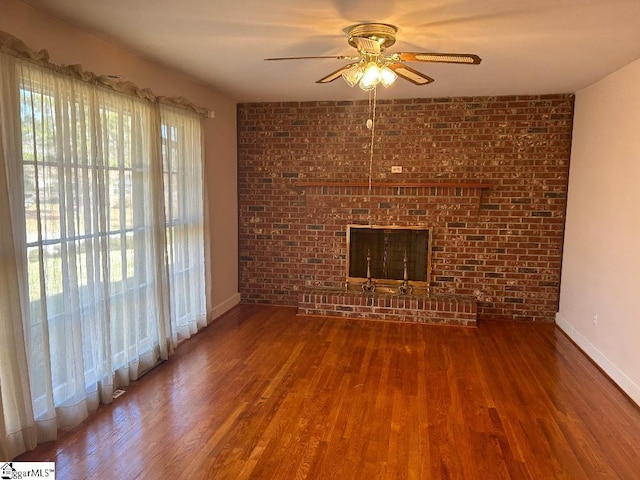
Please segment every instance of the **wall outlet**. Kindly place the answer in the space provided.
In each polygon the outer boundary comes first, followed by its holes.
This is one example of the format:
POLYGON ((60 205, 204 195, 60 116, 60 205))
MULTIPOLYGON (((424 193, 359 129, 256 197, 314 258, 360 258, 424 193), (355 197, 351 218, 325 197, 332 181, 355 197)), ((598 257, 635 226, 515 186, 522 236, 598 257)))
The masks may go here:
POLYGON ((403 167, 401 166, 392 166, 391 169, 391 173, 402 173, 403 169, 403 167))
POLYGON ((593 313, 593 318, 592 316, 593 324, 594 326, 598 326, 598 313, 593 313))

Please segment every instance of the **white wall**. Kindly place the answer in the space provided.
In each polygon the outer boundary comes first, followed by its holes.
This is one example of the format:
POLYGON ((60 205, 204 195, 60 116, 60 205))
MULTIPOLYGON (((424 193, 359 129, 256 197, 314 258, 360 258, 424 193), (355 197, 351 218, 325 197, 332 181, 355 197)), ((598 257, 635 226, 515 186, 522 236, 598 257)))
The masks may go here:
POLYGON ((640 404, 640 59, 576 94, 572 150, 570 168, 567 213, 559 312, 556 319, 558 324, 636 403, 640 404))
POLYGON ((149 88, 158 96, 184 96, 199 106, 215 111, 215 118, 205 120, 205 179, 207 184, 211 223, 211 262, 213 283, 212 300, 215 317, 238 303, 240 298, 238 291, 237 185, 236 102, 219 94, 211 88, 181 73, 146 60, 124 49, 104 41, 93 35, 16 0, 0 0, 0 29, 17 37, 33 50, 48 49, 52 64, 81 64, 85 70, 101 74, 121 75, 140 87, 149 88))

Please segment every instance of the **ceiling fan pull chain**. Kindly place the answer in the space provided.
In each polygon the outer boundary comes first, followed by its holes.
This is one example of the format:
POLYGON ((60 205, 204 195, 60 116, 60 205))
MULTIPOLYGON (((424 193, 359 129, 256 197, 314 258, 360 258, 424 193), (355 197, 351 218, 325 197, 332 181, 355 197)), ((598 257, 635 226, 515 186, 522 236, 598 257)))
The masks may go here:
POLYGON ((372 190, 372 178, 375 135, 375 127, 377 95, 377 89, 375 86, 369 93, 369 103, 370 117, 367 121, 367 126, 371 131, 369 171, 368 191, 369 213, 370 227, 372 224, 372 216, 371 212, 372 204, 371 200, 372 190))

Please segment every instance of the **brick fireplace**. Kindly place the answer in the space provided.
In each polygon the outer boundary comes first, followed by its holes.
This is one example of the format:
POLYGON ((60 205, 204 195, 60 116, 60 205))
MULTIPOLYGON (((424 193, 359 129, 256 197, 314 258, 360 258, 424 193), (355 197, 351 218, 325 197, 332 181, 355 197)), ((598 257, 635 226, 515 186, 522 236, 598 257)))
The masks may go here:
POLYGON ((552 322, 557 309, 573 109, 573 95, 428 99, 379 101, 372 188, 367 185, 369 166, 369 132, 364 125, 368 114, 367 101, 244 104, 238 106, 238 125, 240 236, 240 291, 244 302, 301 305, 310 312, 319 305, 333 305, 337 310, 316 313, 366 317, 375 308, 400 320, 469 324, 471 319, 494 318, 552 322), (396 295, 362 299, 344 297, 347 225, 351 224, 429 227, 433 240, 429 299, 401 298, 396 295), (403 173, 391 174, 391 166, 402 165, 403 173))

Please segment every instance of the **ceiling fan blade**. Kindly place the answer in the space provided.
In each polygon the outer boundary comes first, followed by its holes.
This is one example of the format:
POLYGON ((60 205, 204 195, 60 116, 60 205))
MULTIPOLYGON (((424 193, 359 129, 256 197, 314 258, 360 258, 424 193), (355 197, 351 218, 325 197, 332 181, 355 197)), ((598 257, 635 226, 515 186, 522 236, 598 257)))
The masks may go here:
POLYGON ((353 56, 301 56, 297 57, 285 57, 267 58, 263 60, 267 61, 288 60, 313 59, 327 59, 350 60, 354 60, 358 58, 353 56))
POLYGON ((413 52, 402 52, 396 54, 400 60, 408 62, 436 62, 445 63, 468 64, 478 64, 481 62, 481 58, 477 55, 473 54, 463 54, 441 53, 413 52))
POLYGON ((419 72, 401 63, 395 63, 386 65, 392 70, 400 77, 413 83, 417 85, 425 85, 434 82, 434 79, 419 72))
POLYGON ((352 63, 344 66, 332 73, 316 81, 316 83, 328 83, 333 81, 340 77, 341 75, 352 67, 358 63, 352 63))

